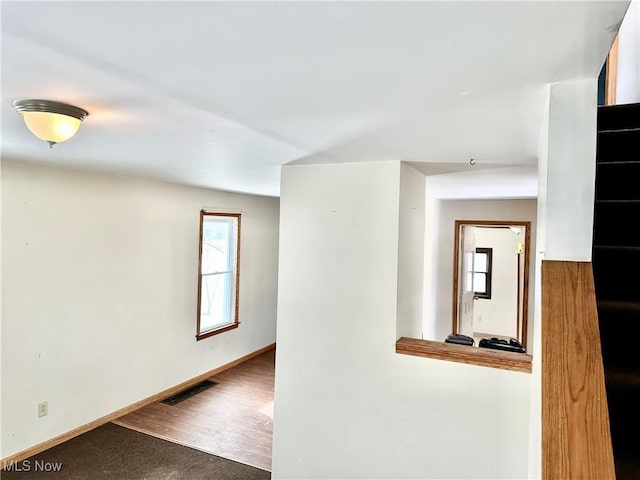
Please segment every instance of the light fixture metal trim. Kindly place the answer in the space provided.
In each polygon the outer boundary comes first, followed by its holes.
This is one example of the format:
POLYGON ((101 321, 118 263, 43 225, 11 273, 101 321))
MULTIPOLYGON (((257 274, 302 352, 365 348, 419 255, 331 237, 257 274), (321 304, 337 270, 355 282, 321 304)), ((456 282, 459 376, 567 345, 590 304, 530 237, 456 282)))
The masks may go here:
POLYGON ((19 112, 40 112, 55 113, 70 116, 81 121, 85 119, 88 115, 87 111, 81 108, 61 102, 47 100, 30 99, 26 100, 13 101, 14 108, 19 112))

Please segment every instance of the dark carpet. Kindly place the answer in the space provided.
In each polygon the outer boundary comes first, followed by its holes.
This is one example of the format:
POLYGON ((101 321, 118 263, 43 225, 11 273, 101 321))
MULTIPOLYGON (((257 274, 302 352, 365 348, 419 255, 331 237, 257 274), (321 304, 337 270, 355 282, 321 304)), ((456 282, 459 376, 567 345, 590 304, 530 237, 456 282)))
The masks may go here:
POLYGON ((270 472, 219 457, 144 434, 110 423, 104 425, 23 461, 12 465, 5 465, 5 470, 0 473, 2 480, 188 480, 210 480, 215 479, 228 480, 264 480, 272 478, 270 472))

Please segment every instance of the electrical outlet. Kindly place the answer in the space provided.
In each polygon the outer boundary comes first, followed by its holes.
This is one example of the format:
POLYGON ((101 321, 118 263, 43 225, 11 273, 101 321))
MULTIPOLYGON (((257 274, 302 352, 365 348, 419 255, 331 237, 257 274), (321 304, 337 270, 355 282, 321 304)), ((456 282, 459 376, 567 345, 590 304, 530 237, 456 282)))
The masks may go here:
POLYGON ((43 417, 47 415, 48 411, 48 403, 49 402, 45 401, 38 404, 38 417, 43 417))

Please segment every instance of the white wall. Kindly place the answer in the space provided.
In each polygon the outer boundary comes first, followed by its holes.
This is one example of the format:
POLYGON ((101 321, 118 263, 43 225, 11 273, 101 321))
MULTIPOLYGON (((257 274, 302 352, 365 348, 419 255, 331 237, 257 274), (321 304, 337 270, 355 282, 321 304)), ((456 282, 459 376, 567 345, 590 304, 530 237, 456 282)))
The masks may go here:
POLYGON ((525 478, 527 462, 530 381, 528 374, 395 354, 398 275, 398 240, 400 191, 400 162, 381 162, 325 165, 285 166, 282 173, 278 319, 273 458, 273 479, 336 478, 439 478, 474 479, 525 478))
POLYGON ((279 201, 275 198, 259 197, 16 163, 2 160, 2 458, 9 456, 268 345, 275 341, 279 201), (202 207, 242 210, 239 319, 240 328, 199 342, 195 341, 199 212, 202 207), (47 417, 37 418, 37 403, 46 400, 50 409, 47 417))
POLYGON ((422 338, 423 273, 424 255, 425 217, 425 175, 405 163, 402 163, 400 169, 399 227, 398 276, 397 337, 422 338))
POLYGON ((593 79, 560 83, 551 86, 550 93, 547 175, 545 195, 546 209, 546 227, 545 258, 557 260, 591 261, 593 217, 595 184, 595 166, 597 111, 597 90, 593 79))
POLYGON ((616 104, 623 104, 640 102, 640 4, 638 0, 633 0, 630 4, 620 27, 618 34, 618 57, 616 83, 616 104))
MULTIPOLYGON (((451 331, 453 311, 452 307, 455 229, 455 220, 530 221, 531 225, 530 240, 531 238, 530 252, 535 252, 536 213, 537 203, 535 199, 515 199, 511 200, 439 200, 439 210, 435 217, 426 216, 427 233, 435 228, 438 237, 433 243, 434 252, 426 252, 427 258, 437 258, 437 263, 425 263, 425 274, 435 278, 435 310, 424 307, 424 326, 425 338, 442 342, 451 331), (426 336, 427 332, 436 333, 433 337, 426 336)), ((529 286, 529 298, 532 298, 534 285, 536 281, 533 265, 533 257, 530 257, 529 286)), ((533 303, 529 303, 528 317, 530 326, 533 313, 533 303)), ((528 343, 532 337, 531 328, 528 329, 528 343)), ((427 176, 427 190, 429 185, 427 176)))
POLYGON ((473 331, 481 333, 502 335, 517 338, 518 300, 518 265, 517 246, 519 242, 524 243, 524 234, 517 235, 509 228, 475 228, 476 247, 487 247, 492 248, 492 282, 491 299, 477 299, 474 304, 473 317, 473 331))

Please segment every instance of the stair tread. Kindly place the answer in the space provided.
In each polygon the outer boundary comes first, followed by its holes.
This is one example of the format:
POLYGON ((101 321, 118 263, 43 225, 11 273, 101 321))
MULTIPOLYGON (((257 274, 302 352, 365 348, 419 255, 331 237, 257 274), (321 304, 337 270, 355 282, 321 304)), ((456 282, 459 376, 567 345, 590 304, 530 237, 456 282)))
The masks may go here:
POLYGON ((602 106, 598 107, 597 121, 598 129, 606 130, 621 129, 625 129, 640 127, 640 104, 635 103, 629 104, 622 104, 602 106))
POLYGON ((610 133, 623 132, 627 132, 640 131, 640 127, 628 127, 624 128, 611 128, 603 129, 596 131, 599 133, 610 133))
POLYGON ((623 250, 636 251, 640 251, 640 246, 629 246, 607 245, 593 245, 594 250, 595 249, 610 250, 623 250))
POLYGON ((618 104, 600 105, 598 107, 598 111, 600 112, 615 111, 619 111, 633 109, 640 109, 640 103, 616 103, 618 104))
POLYGON ((635 310, 640 313, 640 300, 624 300, 602 299, 597 299, 597 304, 598 308, 614 309, 625 310, 635 310))
POLYGON ((608 386, 615 386, 617 388, 640 389, 640 370, 618 366, 615 367, 605 368, 605 378, 608 386))
POLYGON ((598 166, 605 165, 623 165, 632 164, 632 165, 636 164, 640 164, 640 160, 616 160, 614 161, 608 161, 596 162, 598 166))

